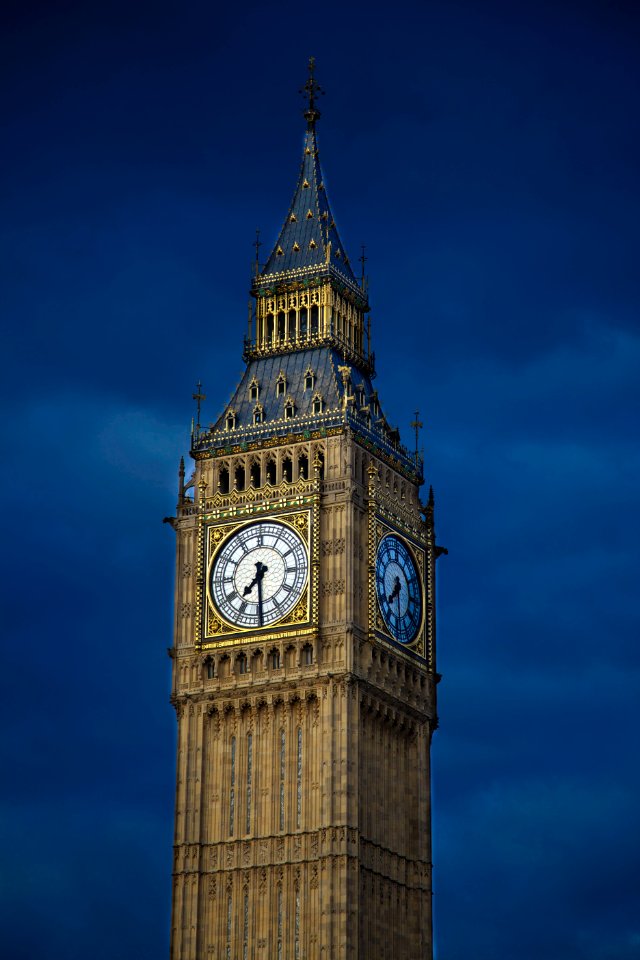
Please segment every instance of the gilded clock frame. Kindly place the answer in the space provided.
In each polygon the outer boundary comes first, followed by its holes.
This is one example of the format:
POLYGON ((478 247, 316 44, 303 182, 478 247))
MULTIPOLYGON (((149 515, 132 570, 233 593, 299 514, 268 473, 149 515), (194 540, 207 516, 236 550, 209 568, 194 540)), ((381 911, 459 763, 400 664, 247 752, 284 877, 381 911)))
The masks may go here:
POLYGON ((226 520, 202 517, 199 551, 201 560, 198 594, 196 598, 196 646, 200 649, 216 648, 252 643, 267 638, 271 640, 285 639, 293 634, 297 637, 313 634, 317 629, 318 611, 319 521, 318 508, 314 506, 287 510, 261 511, 259 516, 238 516, 226 520), (303 593, 290 612, 280 620, 261 628, 236 626, 226 621, 217 609, 211 595, 210 580, 211 569, 219 552, 227 541, 240 529, 262 521, 276 522, 288 527, 302 539, 308 558, 308 571, 303 593))
POLYGON ((368 606, 369 640, 391 647, 394 651, 401 652, 433 669, 434 655, 432 605, 430 596, 433 580, 426 530, 423 536, 421 526, 413 524, 410 532, 397 515, 388 516, 388 511, 377 495, 376 472, 374 467, 369 474, 368 523, 368 565, 369 569, 368 606), (386 626, 379 607, 376 586, 376 565, 378 548, 383 538, 390 534, 400 537, 407 546, 415 562, 420 578, 422 598, 422 623, 412 644, 402 644, 393 637, 386 626))

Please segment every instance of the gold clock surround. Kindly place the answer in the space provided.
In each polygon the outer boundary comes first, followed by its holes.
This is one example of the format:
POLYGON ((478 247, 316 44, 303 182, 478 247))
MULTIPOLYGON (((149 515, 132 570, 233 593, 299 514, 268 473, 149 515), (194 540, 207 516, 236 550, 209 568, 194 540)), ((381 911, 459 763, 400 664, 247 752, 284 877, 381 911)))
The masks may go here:
POLYGON ((317 612, 317 599, 314 605, 314 599, 317 595, 317 575, 318 545, 314 530, 312 508, 287 512, 276 512, 264 514, 259 519, 282 523, 301 537, 308 555, 309 571, 306 583, 300 598, 291 611, 274 624, 259 628, 243 628, 226 621, 218 611, 211 595, 210 582, 210 573, 218 553, 231 536, 241 529, 256 523, 256 518, 250 519, 245 517, 205 524, 204 529, 203 560, 204 578, 202 607, 197 627, 202 648, 217 647, 254 642, 267 634, 272 640, 284 638, 293 630, 298 637, 314 633, 314 607, 317 612))

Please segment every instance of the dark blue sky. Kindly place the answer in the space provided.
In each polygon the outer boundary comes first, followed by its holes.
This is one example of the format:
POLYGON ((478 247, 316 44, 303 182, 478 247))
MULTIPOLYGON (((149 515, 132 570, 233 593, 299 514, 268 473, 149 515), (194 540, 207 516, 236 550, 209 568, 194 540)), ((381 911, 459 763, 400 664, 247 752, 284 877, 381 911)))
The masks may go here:
POLYGON ((174 535, 160 520, 175 508, 178 457, 187 451, 193 384, 201 376, 208 396, 203 420, 215 420, 240 374, 254 230, 274 241, 294 188, 304 128, 298 94, 311 53, 324 89, 319 135, 325 179, 344 243, 354 260, 366 242, 379 390, 385 409, 408 443, 414 409, 422 411, 428 478, 435 487, 439 538, 451 551, 439 564, 440 727, 434 739, 435 908, 437 960, 625 960, 640 956, 638 700, 639 287, 639 14, 632 2, 433 2, 384 5, 374 2, 346 4, 104 4, 71 2, 14 4, 2 30, 1 252, 3 509, 2 832, 2 945, 7 960, 155 960, 168 954, 175 717, 168 703, 174 535))

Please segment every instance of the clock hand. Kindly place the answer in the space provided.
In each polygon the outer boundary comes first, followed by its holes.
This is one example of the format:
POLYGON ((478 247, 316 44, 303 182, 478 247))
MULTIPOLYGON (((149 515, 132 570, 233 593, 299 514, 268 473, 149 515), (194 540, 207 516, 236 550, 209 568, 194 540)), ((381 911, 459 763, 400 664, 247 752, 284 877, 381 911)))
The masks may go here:
MULTIPOLYGON (((261 628, 263 626, 262 585, 262 576, 257 576, 258 598, 258 624, 261 628)), ((263 569, 266 571, 266 567, 263 569)))
POLYGON ((394 586, 391 593, 388 597, 388 603, 391 605, 394 598, 398 597, 398 607, 399 605, 399 596, 401 589, 400 579, 399 576, 396 576, 394 582, 394 586))
POLYGON ((256 564, 256 575, 248 586, 243 590, 243 597, 252 592, 253 587, 257 585, 258 589, 258 614, 259 626, 263 626, 262 595, 262 582, 264 575, 268 570, 268 567, 259 560, 256 564))

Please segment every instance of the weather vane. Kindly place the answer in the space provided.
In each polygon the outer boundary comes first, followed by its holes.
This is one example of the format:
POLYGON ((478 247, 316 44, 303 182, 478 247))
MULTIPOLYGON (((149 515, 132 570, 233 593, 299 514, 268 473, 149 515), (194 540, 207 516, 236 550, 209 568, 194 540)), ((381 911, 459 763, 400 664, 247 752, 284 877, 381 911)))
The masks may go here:
POLYGON ((205 400, 207 396, 202 393, 202 385, 200 381, 198 381, 196 389, 196 393, 192 394, 192 398, 197 401, 197 420, 196 425, 199 430, 200 428, 201 402, 205 400))
POLYGON ((314 75, 315 59, 313 56, 309 58, 308 68, 309 76, 303 88, 298 91, 308 100, 308 108, 304 113, 304 115, 311 127, 321 115, 319 111, 316 107, 316 98, 320 95, 324 95, 324 91, 317 82, 314 75))
POLYGON ((419 410, 415 410, 415 420, 411 422, 410 426, 415 430, 415 456, 416 462, 418 461, 419 447, 419 430, 423 427, 423 423, 418 419, 419 415, 419 410))

